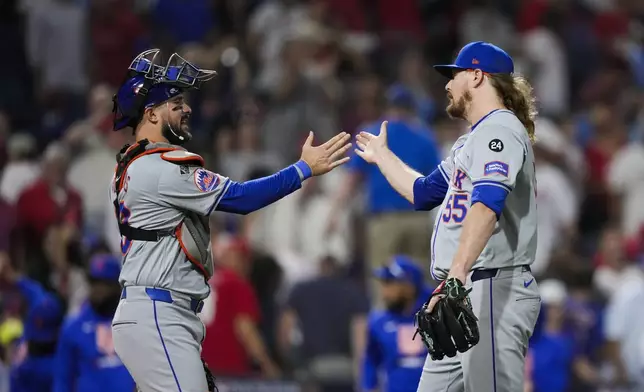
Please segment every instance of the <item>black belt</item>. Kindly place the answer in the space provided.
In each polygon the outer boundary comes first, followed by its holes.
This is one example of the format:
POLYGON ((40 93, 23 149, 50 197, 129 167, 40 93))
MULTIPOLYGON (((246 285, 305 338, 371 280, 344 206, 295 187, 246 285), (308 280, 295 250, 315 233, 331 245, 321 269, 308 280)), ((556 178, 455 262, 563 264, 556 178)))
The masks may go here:
MULTIPOLYGON (((485 279, 490 279, 495 277, 501 268, 494 268, 492 269, 477 269, 472 272, 471 279, 472 282, 485 279)), ((520 267, 524 268, 524 271, 531 272, 531 269, 529 265, 525 265, 523 266, 517 266, 517 268, 520 267)))

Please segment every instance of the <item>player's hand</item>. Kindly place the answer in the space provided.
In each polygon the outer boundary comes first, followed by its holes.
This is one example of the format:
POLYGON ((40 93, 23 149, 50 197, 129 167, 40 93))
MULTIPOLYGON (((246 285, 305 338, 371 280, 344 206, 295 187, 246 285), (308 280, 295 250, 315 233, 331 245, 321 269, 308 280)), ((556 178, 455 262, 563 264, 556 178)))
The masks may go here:
POLYGON ((324 144, 317 146, 312 145, 314 137, 313 132, 310 132, 303 146, 302 151, 301 159, 308 164, 312 171, 313 176, 322 175, 347 162, 350 158, 345 156, 346 152, 351 148, 350 140, 350 136, 347 132, 342 132, 332 138, 324 144))
POLYGON ((356 144, 358 148, 354 151, 362 158, 369 163, 377 163, 377 159, 388 151, 387 138, 387 128, 388 122, 384 120, 381 125, 379 134, 375 135, 365 132, 360 132, 356 137, 356 144))

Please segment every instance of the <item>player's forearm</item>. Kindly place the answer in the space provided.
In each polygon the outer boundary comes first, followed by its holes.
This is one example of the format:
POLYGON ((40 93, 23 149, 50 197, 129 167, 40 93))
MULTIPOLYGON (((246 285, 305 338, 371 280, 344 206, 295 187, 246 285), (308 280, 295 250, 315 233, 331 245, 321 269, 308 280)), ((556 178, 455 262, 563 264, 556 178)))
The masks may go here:
POLYGON ((465 282, 466 277, 469 272, 483 250, 490 238, 494 230, 497 219, 496 213, 482 203, 476 203, 470 209, 464 221, 461 235, 459 245, 452 263, 449 276, 458 278, 461 282, 465 282))
POLYGON ((241 183, 233 182, 229 185, 226 191, 218 205, 217 210, 231 213, 242 214, 247 214, 265 207, 277 201, 301 188, 302 182, 311 176, 311 170, 307 164, 301 161, 269 176, 241 183))
POLYGON ((410 203, 414 203, 414 184, 417 179, 423 177, 422 175, 409 167, 392 152, 388 149, 386 152, 378 157, 377 164, 381 172, 385 177, 389 183, 399 194, 407 199, 410 203))

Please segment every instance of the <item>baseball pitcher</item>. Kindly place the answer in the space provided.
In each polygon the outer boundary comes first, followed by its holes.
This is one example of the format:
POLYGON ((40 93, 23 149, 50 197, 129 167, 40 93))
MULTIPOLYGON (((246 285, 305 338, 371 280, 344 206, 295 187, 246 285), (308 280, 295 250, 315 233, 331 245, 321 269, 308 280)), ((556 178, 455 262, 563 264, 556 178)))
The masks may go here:
POLYGON ((536 188, 533 150, 534 120, 536 113, 529 83, 514 73, 513 59, 501 49, 484 41, 465 45, 452 65, 435 66, 436 70, 450 79, 446 86, 448 101, 447 113, 453 118, 466 120, 471 126, 470 132, 457 140, 450 153, 428 177, 411 170, 387 148, 387 122, 382 124, 379 136, 361 132, 357 137, 357 153, 368 162, 376 164, 391 184, 419 210, 430 210, 440 205, 432 237, 431 274, 441 283, 417 314, 418 334, 427 347, 429 352, 418 388, 419 392, 457 392, 461 391, 492 392, 514 392, 523 390, 524 367, 526 350, 540 310, 540 294, 529 267, 535 257, 536 239, 536 188))
POLYGON ((343 132, 320 146, 312 146, 312 132, 303 146, 301 160, 271 176, 240 184, 204 168, 203 158, 180 147, 191 138, 188 124, 191 110, 183 93, 214 77, 214 71, 200 69, 174 53, 164 65, 159 65, 160 50, 154 49, 141 53, 131 64, 125 81, 114 97, 115 129, 133 128, 137 143, 123 148, 118 157, 110 194, 113 201, 122 239, 123 265, 119 280, 123 288, 120 302, 112 323, 114 348, 142 392, 203 392, 215 389, 212 377, 200 358, 201 343, 204 338, 204 327, 197 315, 209 293, 208 280, 214 272, 207 217, 215 210, 244 214, 260 209, 299 189, 303 181, 312 176, 321 175, 346 162, 345 152, 350 148, 349 135, 343 132))

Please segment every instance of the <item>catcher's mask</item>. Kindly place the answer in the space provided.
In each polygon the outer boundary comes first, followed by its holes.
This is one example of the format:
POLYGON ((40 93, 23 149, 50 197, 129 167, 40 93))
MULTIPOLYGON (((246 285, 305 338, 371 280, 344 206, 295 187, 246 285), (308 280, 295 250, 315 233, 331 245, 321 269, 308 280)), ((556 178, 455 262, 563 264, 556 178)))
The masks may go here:
MULTIPOLYGON (((202 83, 211 79, 216 75, 216 71, 199 69, 176 53, 172 54, 165 66, 159 63, 160 49, 151 49, 141 53, 133 60, 128 69, 126 79, 113 98, 114 105, 113 109, 114 117, 113 130, 117 131, 127 127, 136 128, 146 108, 152 107, 160 104, 191 89, 199 89, 202 83)), ((164 129, 164 136, 173 144, 183 144, 189 140, 189 135, 179 129, 173 129, 169 124, 164 129)))

